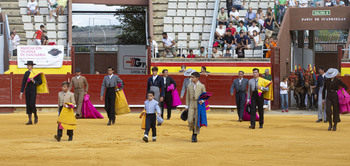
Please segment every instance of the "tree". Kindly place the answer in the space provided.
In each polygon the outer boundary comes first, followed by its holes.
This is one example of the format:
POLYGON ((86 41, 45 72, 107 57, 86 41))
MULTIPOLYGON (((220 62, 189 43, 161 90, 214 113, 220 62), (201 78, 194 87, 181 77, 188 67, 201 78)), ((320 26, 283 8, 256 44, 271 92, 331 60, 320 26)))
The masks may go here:
POLYGON ((118 36, 118 40, 117 44, 127 45, 136 44, 145 45, 146 43, 146 38, 145 19, 146 21, 145 10, 146 8, 142 6, 128 6, 126 7, 122 7, 121 9, 117 9, 117 13, 116 16, 120 23, 121 22, 122 31, 121 35, 118 36))

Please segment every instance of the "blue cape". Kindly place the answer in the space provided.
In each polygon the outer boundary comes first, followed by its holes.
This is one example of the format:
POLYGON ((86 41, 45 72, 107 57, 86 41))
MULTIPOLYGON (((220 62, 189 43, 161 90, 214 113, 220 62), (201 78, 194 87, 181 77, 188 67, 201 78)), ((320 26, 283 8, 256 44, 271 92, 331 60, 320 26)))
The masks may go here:
POLYGON ((197 124, 199 128, 203 126, 206 126, 207 128, 207 119, 206 108, 206 104, 204 102, 201 104, 199 104, 199 101, 202 100, 208 100, 212 94, 213 93, 207 92, 203 92, 198 99, 198 124, 197 124))

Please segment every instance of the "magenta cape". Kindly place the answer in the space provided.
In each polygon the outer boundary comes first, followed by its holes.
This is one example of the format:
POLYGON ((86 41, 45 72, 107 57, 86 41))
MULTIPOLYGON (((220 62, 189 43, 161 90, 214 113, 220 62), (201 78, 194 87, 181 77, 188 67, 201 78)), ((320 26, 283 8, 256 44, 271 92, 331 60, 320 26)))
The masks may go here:
MULTIPOLYGON (((243 121, 250 121, 251 116, 247 111, 247 106, 249 105, 245 104, 243 117, 243 121)), ((257 113, 256 114, 256 121, 259 121, 259 117, 257 113)), ((250 103, 248 104, 251 104, 251 100, 250 103)))
MULTIPOLYGON (((172 85, 168 86, 167 91, 173 91, 171 92, 173 101, 172 100, 172 105, 171 107, 173 108, 178 106, 182 104, 182 103, 179 96, 178 91, 175 89, 174 84, 170 84, 172 85)), ((165 102, 164 103, 164 108, 167 108, 167 106, 165 102)))
POLYGON ((350 113, 350 95, 346 92, 344 88, 341 89, 337 91, 339 103, 339 113, 343 114, 350 113))
POLYGON ((101 118, 103 119, 104 118, 96 109, 92 104, 90 100, 89 99, 89 95, 85 95, 84 98, 84 99, 82 107, 82 117, 85 118, 95 118, 93 119, 101 118))

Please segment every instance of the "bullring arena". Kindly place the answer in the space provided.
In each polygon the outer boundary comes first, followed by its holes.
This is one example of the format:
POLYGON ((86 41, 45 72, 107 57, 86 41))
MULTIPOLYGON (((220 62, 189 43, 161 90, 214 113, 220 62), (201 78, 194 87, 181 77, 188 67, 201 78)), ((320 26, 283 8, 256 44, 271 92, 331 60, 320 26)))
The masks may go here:
POLYGON ((154 166, 158 165, 175 166, 239 166, 243 165, 282 166, 346 166, 350 165, 350 69, 350 0, 97 0, 0 0, 0 166, 24 165, 43 166, 69 165, 98 166, 154 166), (255 109, 261 120, 254 121, 255 109))
POLYGON ((105 127, 106 120, 100 119, 78 119, 78 128, 75 132, 74 142, 67 142, 67 136, 63 135, 63 140, 58 142, 52 138, 55 133, 57 114, 51 113, 41 113, 38 125, 26 126, 22 122, 26 117, 24 113, 0 114, 1 128, 2 132, 0 142, 1 149, 0 156, 0 165, 152 165, 156 164, 167 165, 250 165, 258 163, 263 165, 348 165, 350 160, 348 156, 350 131, 350 116, 341 116, 342 121, 337 132, 326 131, 327 124, 314 124, 314 115, 299 111, 292 111, 287 115, 271 111, 266 113, 264 130, 248 130, 248 122, 240 123, 236 121, 237 117, 236 113, 208 113, 208 127, 201 130, 198 144, 193 144, 190 140, 190 133, 187 128, 187 123, 181 120, 178 113, 174 114, 172 119, 157 128, 159 135, 156 143, 151 142, 147 144, 142 141, 141 121, 138 113, 132 113, 118 117, 115 126, 105 127))

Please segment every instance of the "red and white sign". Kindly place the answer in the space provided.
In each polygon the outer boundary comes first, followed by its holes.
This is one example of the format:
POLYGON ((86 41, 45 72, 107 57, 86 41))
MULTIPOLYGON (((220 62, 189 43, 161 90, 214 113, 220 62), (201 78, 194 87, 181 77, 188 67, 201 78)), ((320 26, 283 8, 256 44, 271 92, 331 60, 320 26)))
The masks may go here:
POLYGON ((44 45, 46 46, 18 46, 17 62, 18 68, 24 68, 28 67, 24 64, 28 61, 32 61, 36 64, 34 68, 61 68, 63 63, 64 51, 64 46, 60 45, 48 46, 44 45))

